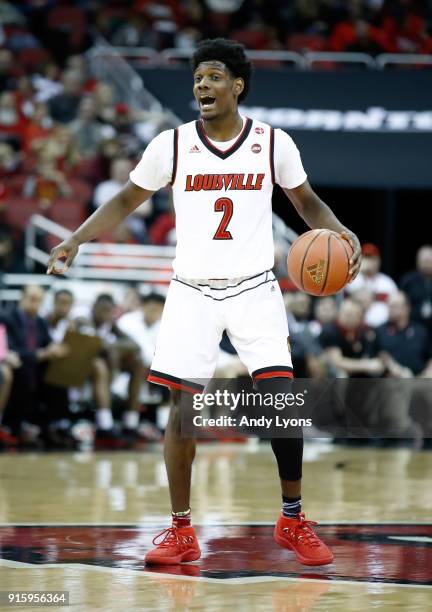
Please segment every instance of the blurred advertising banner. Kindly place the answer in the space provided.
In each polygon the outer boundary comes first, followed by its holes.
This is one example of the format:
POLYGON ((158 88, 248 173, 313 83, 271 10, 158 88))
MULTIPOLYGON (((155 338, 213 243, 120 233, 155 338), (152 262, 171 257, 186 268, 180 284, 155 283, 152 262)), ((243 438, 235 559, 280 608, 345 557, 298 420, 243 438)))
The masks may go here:
MULTIPOLYGON (((250 117, 267 122, 286 131, 293 137, 301 152, 304 164, 311 183, 324 186, 363 187, 390 189, 405 188, 432 188, 432 75, 431 71, 410 69, 401 71, 382 71, 304 72, 260 69, 255 72, 250 93, 241 108, 242 113, 250 117)), ((192 95, 192 79, 190 71, 185 68, 147 69, 141 71, 146 87, 184 122, 198 118, 198 111, 192 95)))

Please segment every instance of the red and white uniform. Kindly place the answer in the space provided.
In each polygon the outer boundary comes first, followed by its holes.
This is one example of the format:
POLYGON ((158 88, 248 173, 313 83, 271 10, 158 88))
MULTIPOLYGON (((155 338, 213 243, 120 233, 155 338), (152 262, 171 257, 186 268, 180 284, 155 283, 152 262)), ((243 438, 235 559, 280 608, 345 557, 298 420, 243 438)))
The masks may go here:
POLYGON ((176 217, 177 247, 173 265, 175 273, 168 294, 149 379, 172 387, 201 389, 212 376, 216 365, 220 335, 226 330, 240 357, 254 377, 276 375, 291 375, 292 366, 287 344, 288 331, 284 306, 278 285, 271 271, 274 263, 271 199, 274 183, 286 188, 295 188, 306 180, 298 149, 287 134, 264 123, 244 118, 242 132, 229 142, 214 142, 207 138, 201 121, 194 121, 161 133, 149 144, 136 168, 130 174, 131 181, 145 189, 155 191, 168 184, 172 184, 176 217))

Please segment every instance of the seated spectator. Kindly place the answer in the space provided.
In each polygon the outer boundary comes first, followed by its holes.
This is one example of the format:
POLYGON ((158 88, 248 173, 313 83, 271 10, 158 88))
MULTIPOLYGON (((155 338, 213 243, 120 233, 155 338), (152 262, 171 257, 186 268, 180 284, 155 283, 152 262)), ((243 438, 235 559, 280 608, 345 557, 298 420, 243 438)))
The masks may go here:
POLYGON ((10 143, 6 142, 0 142, 0 179, 10 177, 17 173, 19 171, 22 157, 18 150, 15 149, 10 143))
MULTIPOLYGON (((99 356, 93 359, 91 372, 89 380, 92 386, 93 398, 96 411, 96 448, 107 447, 112 448, 125 448, 125 441, 114 432, 113 423, 111 393, 110 387, 111 379, 110 371, 105 359, 99 356)), ((63 288, 55 292, 52 311, 46 317, 51 337, 57 342, 62 343, 68 330, 75 330, 76 326, 71 314, 74 303, 74 297, 71 291, 63 288)))
POLYGON ((426 405, 426 413, 424 423, 426 437, 432 437, 432 397, 431 393, 432 363, 432 353, 427 330, 424 325, 410 320, 410 306, 406 295, 402 292, 398 292, 389 299, 389 321, 376 330, 377 351, 386 367, 387 380, 379 404, 380 420, 385 432, 394 435, 400 435, 410 437, 414 435, 416 428, 409 413, 410 406, 413 399, 422 400, 426 405))
POLYGON ((22 273, 26 272, 24 261, 22 255, 17 247, 17 243, 12 234, 11 229, 7 226, 0 226, 0 269, 2 272, 13 273, 22 273))
POLYGON ((55 96, 50 98, 48 102, 51 116, 56 121, 63 123, 68 123, 72 121, 76 118, 81 98, 82 88, 83 84, 80 72, 73 70, 68 70, 63 73, 62 78, 63 91, 55 96))
MULTIPOLYGON (((360 271, 354 281, 346 286, 346 291, 350 296, 354 298, 356 293, 366 289, 371 295, 371 303, 369 304, 365 313, 365 323, 371 327, 376 327, 386 322, 388 318, 388 307, 387 303, 390 296, 396 294, 397 290, 396 283, 386 274, 380 272, 381 262, 380 252, 377 246, 369 243, 362 244, 362 250, 363 258, 360 271)), ((359 296, 360 301, 368 296, 364 293, 359 296)))
MULTIPOLYGON (((97 186, 94 193, 93 200, 95 207, 98 207, 106 202, 119 192, 126 184, 129 179, 129 175, 134 166, 128 158, 118 158, 111 161, 110 179, 104 181, 97 186)), ((139 207, 130 215, 125 219, 124 223, 131 234, 136 241, 143 244, 149 241, 144 216, 148 213, 151 206, 151 201, 147 201, 139 207)))
POLYGON ((323 328, 319 337, 319 342, 324 350, 327 363, 335 369, 338 377, 380 376, 384 371, 384 367, 380 359, 375 356, 375 332, 365 326, 363 309, 359 304, 350 299, 345 299, 341 305, 336 322, 327 324, 323 328))
POLYGON ((21 366, 21 362, 18 355, 7 348, 7 337, 5 325, 0 324, 0 449, 13 447, 17 445, 17 439, 11 435, 7 428, 2 427, 2 417, 9 398, 11 388, 13 379, 13 370, 21 366))
POLYGON ((411 306, 411 314, 413 321, 423 323, 427 328, 432 341, 432 245, 424 245, 418 250, 416 260, 416 270, 409 273, 403 276, 400 283, 400 288, 405 292, 409 299, 411 306))
POLYGON ((308 294, 298 291, 284 293, 284 300, 287 311, 288 323, 290 336, 289 339, 292 355, 293 365, 296 377, 321 377, 324 373, 319 357, 322 351, 320 345, 312 333, 309 319, 312 305, 311 297, 308 294))
POLYGON ((115 131, 112 126, 105 125, 99 122, 97 118, 97 109, 95 100, 92 95, 87 95, 80 100, 77 117, 70 125, 70 129, 75 141, 75 145, 81 158, 94 158, 98 152, 100 143, 105 139, 111 138, 115 135, 115 131))
POLYGON ((363 317, 364 313, 361 305, 350 299, 345 299, 341 305, 336 322, 324 325, 319 340, 324 350, 323 358, 332 372, 336 374, 336 378, 345 378, 349 380, 338 382, 333 400, 333 415, 331 420, 342 421, 346 433, 335 441, 342 441, 347 444, 368 444, 371 434, 371 430, 377 423, 377 389, 375 384, 363 385, 353 379, 379 377, 384 371, 384 365, 376 355, 375 344, 375 332, 364 325, 363 317))
POLYGON ((15 90, 17 81, 17 76, 15 68, 14 57, 11 51, 7 49, 3 48, 0 51, 0 92, 15 90))
POLYGON ((397 295, 391 296, 389 304, 390 314, 388 323, 376 329, 378 350, 383 352, 382 358, 385 362, 390 375, 400 378, 410 378, 415 377, 432 378, 432 353, 427 330, 423 324, 410 320, 410 305, 405 293, 398 291, 397 295))
POLYGON ((21 363, 15 370, 10 397, 4 416, 4 423, 10 426, 13 433, 18 434, 23 441, 36 443, 41 430, 46 440, 48 440, 50 427, 53 423, 69 417, 67 395, 64 389, 44 383, 44 374, 48 363, 53 360, 60 359, 66 355, 68 350, 65 345, 52 342, 46 322, 39 314, 44 295, 43 291, 39 286, 29 285, 24 288, 19 305, 9 314, 2 314, 1 321, 6 326, 9 348, 18 355, 21 363))
MULTIPOLYGON (((116 305, 111 295, 107 294, 99 294, 93 306, 91 316, 88 321, 81 321, 77 328, 85 333, 94 332, 104 341, 104 348, 101 356, 108 365, 111 381, 117 372, 125 372, 129 375, 126 408, 122 415, 123 425, 123 433, 131 439, 139 440, 140 398, 141 383, 143 379, 143 365, 138 344, 127 335, 121 331, 116 322, 116 305)), ((98 434, 100 439, 106 434, 111 438, 114 425, 112 415, 108 410, 104 413, 99 411, 98 434)))
POLYGON ((24 184, 23 191, 23 195, 30 198, 33 198, 38 201, 42 208, 46 209, 50 207, 57 198, 72 196, 72 191, 69 185, 65 174, 57 168, 55 161, 48 155, 46 149, 40 152, 35 173, 27 178, 24 184))
POLYGON ((327 297, 317 298, 314 303, 314 318, 310 323, 310 328, 311 332, 315 337, 319 336, 324 326, 331 324, 336 322, 338 311, 336 300, 332 295, 327 297))
MULTIPOLYGON (((129 157, 138 157, 142 152, 142 146, 141 139, 138 135, 136 122, 134 114, 132 110, 127 104, 120 103, 115 106, 116 116, 115 114, 114 126, 116 133, 117 140, 119 141, 121 149, 123 155, 129 157)), ((149 120, 147 127, 152 128, 152 124, 149 120)), ((156 134, 152 134, 149 140, 155 135, 156 134)))
POLYGON ((20 114, 16 98, 14 93, 5 91, 0 94, 0 136, 10 138, 21 144, 23 140, 24 132, 26 124, 26 119, 20 114))
POLYGON ((53 131, 53 122, 48 111, 48 106, 44 103, 40 102, 35 104, 34 111, 24 130, 24 135, 23 148, 27 151, 35 150, 41 143, 52 135, 53 131))
POLYGON ((155 49, 158 47, 158 38, 157 34, 145 16, 137 12, 133 12, 127 22, 122 25, 116 30, 111 38, 111 42, 114 46, 135 47, 147 47, 155 49))
POLYGON ((159 330, 162 313, 165 301, 164 297, 157 293, 152 292, 141 297, 141 306, 138 310, 124 314, 118 319, 117 324, 119 328, 123 333, 132 338, 139 345, 141 352, 141 357, 145 367, 149 369, 153 358, 156 344, 156 338, 159 330))
POLYGON ((114 93, 113 87, 109 84, 105 82, 98 82, 96 85, 93 93, 95 97, 97 109, 97 119, 102 123, 113 124, 116 116, 114 93))
POLYGON ((329 42, 330 50, 337 52, 361 52, 373 55, 385 52, 392 52, 393 46, 385 34, 378 28, 362 19, 357 19, 353 20, 350 19, 337 23, 332 31, 329 42))

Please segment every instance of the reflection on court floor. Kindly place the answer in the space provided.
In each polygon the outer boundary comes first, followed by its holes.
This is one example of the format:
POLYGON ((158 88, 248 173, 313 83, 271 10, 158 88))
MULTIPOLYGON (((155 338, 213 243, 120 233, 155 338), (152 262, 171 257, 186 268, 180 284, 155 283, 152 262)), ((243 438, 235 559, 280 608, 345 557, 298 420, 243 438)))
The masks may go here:
POLYGON ((405 450, 347 449, 315 444, 306 447, 304 500, 307 517, 320 522, 317 531, 335 552, 335 563, 317 568, 301 566, 290 552, 277 546, 272 539, 273 523, 279 511, 279 493, 273 456, 267 445, 206 445, 199 448, 194 472, 192 510, 204 556, 197 562, 162 569, 145 567, 142 561, 153 537, 168 524, 168 490, 160 446, 142 453, 10 454, 0 455, 0 565, 2 589, 21 590, 69 590, 74 610, 219 610, 228 608, 278 612, 316 610, 410 609, 425 612, 432 598, 432 493, 427 484, 432 469, 432 453, 405 450))

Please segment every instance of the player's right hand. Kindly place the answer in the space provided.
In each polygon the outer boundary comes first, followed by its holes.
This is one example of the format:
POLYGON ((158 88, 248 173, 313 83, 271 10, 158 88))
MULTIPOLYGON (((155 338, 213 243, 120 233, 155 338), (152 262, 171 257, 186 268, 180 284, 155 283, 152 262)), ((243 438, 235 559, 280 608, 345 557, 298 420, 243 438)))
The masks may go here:
POLYGON ((78 252, 79 248, 79 244, 77 240, 71 236, 71 237, 61 243, 52 249, 48 262, 47 269, 47 274, 64 274, 68 271, 71 264, 78 252), (63 268, 60 269, 56 268, 56 262, 60 260, 64 260, 63 268))

